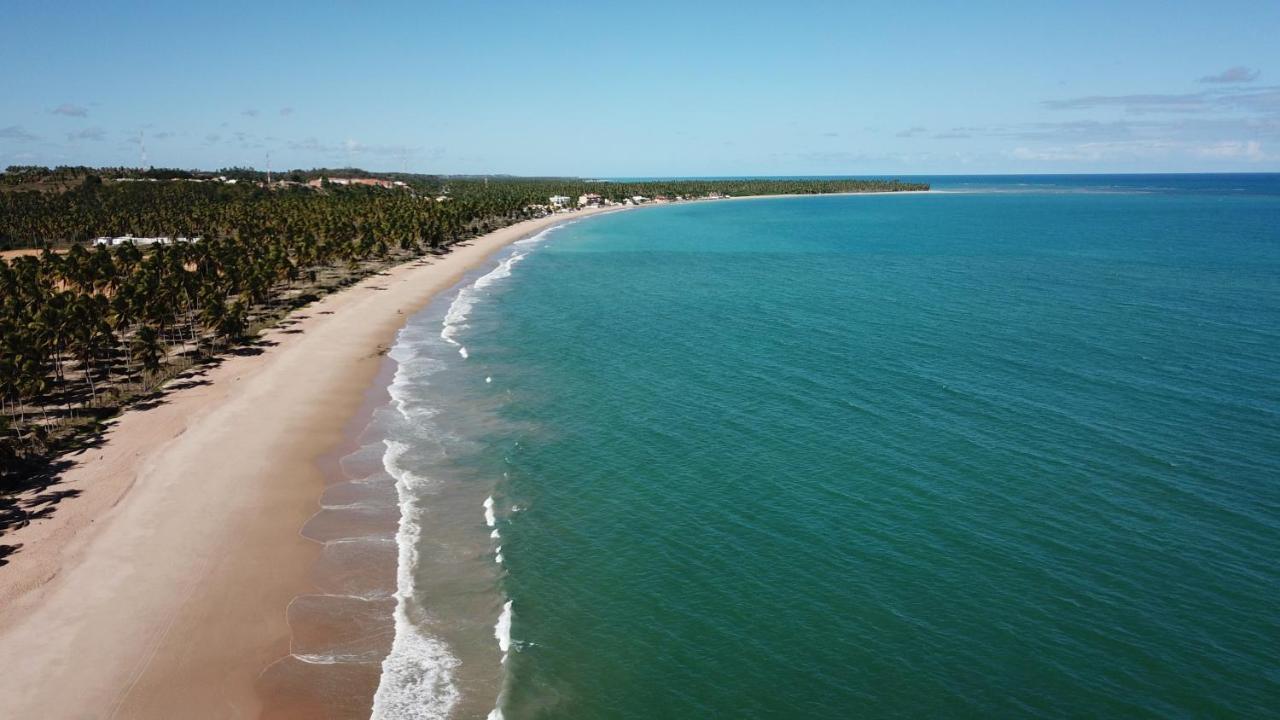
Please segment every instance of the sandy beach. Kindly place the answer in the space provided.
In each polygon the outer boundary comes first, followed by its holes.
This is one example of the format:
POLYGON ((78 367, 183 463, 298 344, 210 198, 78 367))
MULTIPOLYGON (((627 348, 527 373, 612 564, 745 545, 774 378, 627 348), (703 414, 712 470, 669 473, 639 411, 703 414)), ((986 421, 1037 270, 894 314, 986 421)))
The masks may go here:
POLYGON ((318 546, 298 533, 315 511, 325 481, 320 461, 337 446, 378 370, 381 357, 408 316, 503 246, 553 225, 614 208, 529 220, 457 246, 446 256, 398 266, 312 304, 261 337, 261 353, 229 356, 200 374, 178 379, 163 403, 147 409, 131 409, 113 422, 101 445, 71 458, 74 464, 48 492, 70 492, 52 515, 4 535, 3 544, 20 546, 0 569, 0 716, 70 718, 233 718, 258 716, 262 706, 254 682, 264 668, 290 652, 285 607, 297 594, 306 592, 318 546))

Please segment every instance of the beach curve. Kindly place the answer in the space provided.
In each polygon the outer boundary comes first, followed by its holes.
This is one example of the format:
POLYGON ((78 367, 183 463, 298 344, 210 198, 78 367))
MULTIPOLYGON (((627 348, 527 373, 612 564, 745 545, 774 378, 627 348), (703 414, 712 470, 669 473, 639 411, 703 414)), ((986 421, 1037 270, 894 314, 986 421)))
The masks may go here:
POLYGON ((10 532, 4 541, 21 546, 0 573, 0 695, 13 717, 254 717, 262 708, 254 683, 261 670, 290 651, 285 607, 307 589, 317 547, 298 533, 314 512, 325 482, 317 461, 336 444, 378 370, 380 358, 407 317, 503 246, 552 226, 614 207, 527 220, 455 246, 449 254, 397 266, 320 300, 290 316, 296 323, 264 332, 262 353, 230 356, 201 375, 175 381, 184 385, 159 406, 127 411, 111 425, 101 446, 81 453, 57 487, 79 492, 50 517, 10 532))

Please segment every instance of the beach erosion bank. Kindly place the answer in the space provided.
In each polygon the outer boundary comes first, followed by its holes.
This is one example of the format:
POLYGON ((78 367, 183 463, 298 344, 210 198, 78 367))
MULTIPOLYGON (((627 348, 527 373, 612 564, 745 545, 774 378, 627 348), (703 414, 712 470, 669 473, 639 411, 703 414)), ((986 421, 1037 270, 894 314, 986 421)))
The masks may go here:
POLYGON ((384 362, 383 356, 406 318, 504 246, 558 224, 610 210, 606 208, 525 221, 455 246, 449 254, 400 265, 316 302, 261 336, 257 344, 196 375, 180 378, 161 405, 129 410, 110 426, 101 445, 77 454, 52 490, 69 494, 52 515, 6 534, 3 542, 17 548, 0 574, 0 691, 6 717, 254 717, 263 711, 256 680, 266 667, 290 654, 289 602, 310 591, 319 545, 299 532, 316 511, 327 481, 321 460, 332 460, 384 362))

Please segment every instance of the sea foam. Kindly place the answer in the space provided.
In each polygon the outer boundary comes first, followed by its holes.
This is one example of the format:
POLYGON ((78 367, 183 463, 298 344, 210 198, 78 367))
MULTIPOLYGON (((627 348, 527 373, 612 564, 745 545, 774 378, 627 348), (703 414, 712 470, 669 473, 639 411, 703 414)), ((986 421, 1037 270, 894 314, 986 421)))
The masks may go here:
POLYGON ((510 277, 513 267, 528 255, 528 251, 519 249, 541 242, 554 230, 564 227, 566 223, 548 228, 529 238, 513 243, 515 247, 509 256, 500 262, 496 268, 477 279, 474 283, 460 290, 447 311, 444 318, 440 337, 449 343, 459 348, 458 353, 466 360, 469 356, 467 349, 455 339, 460 331, 467 326, 466 322, 475 304, 487 288, 497 281, 510 277))
MULTIPOLYGON (((512 608, 514 604, 509 600, 504 604, 494 629, 494 634, 502 654, 501 664, 506 664, 511 643, 512 608)), ((488 720, 503 720, 503 714, 501 709, 502 699, 502 694, 500 693, 497 706, 488 714, 488 720)))
MULTIPOLYGON (((381 678, 374 700, 372 715, 373 720, 391 720, 397 718, 447 718, 461 696, 452 676, 459 663, 443 642, 422 632, 412 619, 414 592, 413 570, 417 567, 417 544, 421 532, 414 500, 430 481, 410 471, 399 463, 410 448, 409 444, 387 438, 383 461, 388 473, 395 479, 401 514, 397 535, 398 559, 394 639, 391 651, 383 661, 381 678)), ((527 239, 516 242, 510 254, 499 265, 457 293, 444 316, 439 337, 456 348, 463 360, 470 358, 468 350, 458 339, 477 301, 492 284, 510 276, 515 265, 528 256, 530 246, 538 243, 568 222, 548 228, 527 239)), ((400 416, 416 425, 437 412, 414 402, 407 378, 431 374, 440 368, 440 362, 419 353, 407 326, 389 356, 399 365, 388 391, 400 416)), ((511 643, 510 633, 512 602, 505 603, 494 630, 505 663, 511 643)), ((494 498, 490 495, 484 502, 484 518, 493 539, 499 540, 494 498)), ((490 720, 502 720, 502 711, 496 707, 488 716, 490 720)), ((495 561, 502 564, 501 544, 495 550, 495 561)))
POLYGON ((395 478, 401 514, 397 534, 398 551, 396 605, 394 613, 395 631, 391 651, 383 661, 381 677, 372 708, 372 718, 379 720, 406 718, 434 719, 447 717, 459 699, 459 692, 453 681, 453 672, 459 663, 444 643, 423 633, 410 618, 409 609, 414 600, 413 570, 417 564, 417 542, 421 531, 414 507, 414 490, 426 486, 429 481, 402 467, 399 461, 409 449, 408 444, 388 439, 385 443, 384 464, 389 474, 395 478))
POLYGON ((393 404, 402 417, 410 421, 419 420, 437 415, 438 410, 415 401, 409 390, 411 385, 409 378, 418 378, 435 373, 443 368, 443 363, 439 360, 419 352, 414 341, 408 337, 407 327, 389 353, 390 358, 395 361, 397 366, 393 380, 388 389, 393 404))
POLYGON ((493 529, 496 525, 496 517, 494 508, 495 502, 492 494, 483 502, 484 514, 484 518, 487 526, 493 529))
POLYGON ((512 601, 508 600, 504 605, 501 613, 496 624, 494 633, 503 656, 502 662, 506 662, 507 656, 511 643, 512 601))

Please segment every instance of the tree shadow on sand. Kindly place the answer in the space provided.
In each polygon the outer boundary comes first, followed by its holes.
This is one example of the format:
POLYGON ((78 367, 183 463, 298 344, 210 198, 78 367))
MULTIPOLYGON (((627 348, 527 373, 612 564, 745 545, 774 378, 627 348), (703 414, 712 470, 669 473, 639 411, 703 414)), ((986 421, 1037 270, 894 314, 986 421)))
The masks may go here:
MULTIPOLYGON (((35 521, 52 517, 63 501, 81 494, 83 490, 59 487, 66 472, 77 465, 92 462, 94 458, 90 451, 101 447, 114 425, 114 417, 127 410, 148 411, 167 403, 175 393, 212 384, 207 377, 210 370, 220 365, 232 356, 260 355, 278 342, 259 338, 229 349, 220 355, 203 358, 159 387, 119 408, 90 408, 77 411, 82 415, 93 415, 93 421, 84 430, 61 439, 46 457, 35 457, 16 460, 0 465, 0 540, 11 532, 35 521)), ((20 551, 22 543, 0 545, 0 566, 7 564, 9 557, 20 551)))
MULTIPOLYGON (((80 495, 82 490, 57 487, 62 475, 77 463, 76 457, 101 446, 105 440, 101 434, 80 436, 75 448, 69 448, 55 458, 41 458, 19 461, 6 469, 0 487, 0 538, 34 521, 51 517, 62 501, 80 495)), ((7 557, 17 552, 22 544, 0 545, 0 566, 7 563, 7 557)))
POLYGON ((21 549, 22 544, 7 545, 0 545, 0 568, 9 563, 7 558, 21 549))

